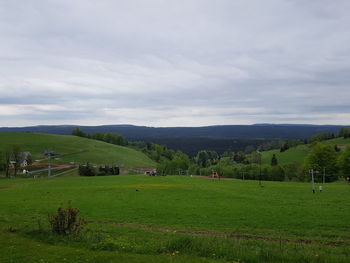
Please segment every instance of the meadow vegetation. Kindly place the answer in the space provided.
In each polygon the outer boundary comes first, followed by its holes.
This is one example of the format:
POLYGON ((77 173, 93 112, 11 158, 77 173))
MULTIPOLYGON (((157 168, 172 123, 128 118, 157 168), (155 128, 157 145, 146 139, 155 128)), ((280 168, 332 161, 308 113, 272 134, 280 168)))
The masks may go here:
POLYGON ((345 181, 325 184, 323 193, 312 194, 310 184, 287 182, 262 182, 262 187, 255 181, 231 180, 215 180, 185 176, 152 177, 143 175, 99 177, 64 177, 33 179, 0 179, 0 193, 3 201, 0 205, 0 262, 171 262, 348 262, 350 257, 350 240, 348 224, 350 217, 350 212, 347 205, 350 201, 349 188, 345 181), (65 206, 71 200, 72 207, 80 209, 80 214, 88 223, 82 233, 78 235, 63 236, 51 233, 47 215, 54 212, 61 206, 65 206))
MULTIPOLYGON (((313 136, 308 141, 290 140, 279 144, 281 149, 262 151, 251 146, 244 152, 229 152, 219 155, 215 151, 203 150, 192 158, 179 151, 173 151, 164 146, 145 142, 126 142, 114 134, 97 133, 81 136, 67 136, 26 133, 0 133, 1 163, 8 158, 20 157, 21 151, 32 152, 32 162, 44 162, 34 169, 44 168, 38 175, 44 178, 0 178, 0 195, 3 201, 0 205, 0 262, 190 262, 322 262, 350 262, 350 240, 348 224, 350 217, 350 211, 347 206, 350 200, 349 185, 343 178, 350 173, 350 138, 325 135, 313 136), (157 166, 158 174, 179 176, 148 176, 142 175, 94 176, 120 173, 118 165, 152 167, 157 166), (52 158, 52 163, 80 163, 79 167, 71 166, 51 172, 56 177, 46 178, 44 151, 60 153, 52 158), (325 184, 321 183, 323 176, 321 172, 315 175, 317 186, 322 185, 324 191, 313 194, 309 183, 301 183, 310 180, 309 169, 327 172, 325 184), (197 177, 191 175, 210 175, 214 171, 232 180, 222 180, 197 177), (71 175, 88 175, 92 176, 82 177, 71 175), (73 205, 64 209, 68 202, 73 205), (95 165, 102 165, 98 170, 95 165)), ((268 149, 277 145, 271 144, 261 148, 268 149)))

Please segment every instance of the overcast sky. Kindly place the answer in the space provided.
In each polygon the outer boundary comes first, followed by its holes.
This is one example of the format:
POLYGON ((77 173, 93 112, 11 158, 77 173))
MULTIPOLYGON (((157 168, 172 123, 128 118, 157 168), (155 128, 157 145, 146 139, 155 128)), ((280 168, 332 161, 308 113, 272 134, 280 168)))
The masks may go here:
POLYGON ((130 124, 152 126, 198 126, 224 124, 283 123, 350 124, 350 0, 344 0, 118 0, 0 0, 0 126, 22 126, 48 124, 74 124, 89 125, 112 124, 130 124))

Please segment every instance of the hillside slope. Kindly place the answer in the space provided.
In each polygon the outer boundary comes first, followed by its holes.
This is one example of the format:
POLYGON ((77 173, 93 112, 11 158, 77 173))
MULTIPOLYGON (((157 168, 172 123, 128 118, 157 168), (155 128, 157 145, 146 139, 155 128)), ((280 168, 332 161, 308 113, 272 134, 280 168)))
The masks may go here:
POLYGON ((119 146, 99 141, 73 136, 44 134, 36 133, 9 133, 5 132, 0 134, 0 151, 5 151, 3 150, 14 145, 18 145, 22 151, 27 151, 31 152, 33 156, 33 160, 45 158, 43 154, 44 150, 50 150, 59 153, 59 155, 54 162, 62 163, 75 162, 88 162, 96 164, 116 164, 130 166, 155 166, 156 164, 143 153, 127 147, 119 146))
MULTIPOLYGON (((307 144, 308 145, 301 145, 289 149, 284 152, 280 152, 280 150, 274 150, 263 152, 262 153, 262 163, 265 164, 270 164, 273 154, 275 154, 279 164, 284 164, 289 163, 298 162, 302 163, 307 154, 310 149, 311 145, 307 144)), ((348 146, 350 145, 350 138, 345 139, 343 138, 334 138, 336 139, 332 139, 321 142, 327 144, 336 145, 340 148, 343 149, 348 146)))

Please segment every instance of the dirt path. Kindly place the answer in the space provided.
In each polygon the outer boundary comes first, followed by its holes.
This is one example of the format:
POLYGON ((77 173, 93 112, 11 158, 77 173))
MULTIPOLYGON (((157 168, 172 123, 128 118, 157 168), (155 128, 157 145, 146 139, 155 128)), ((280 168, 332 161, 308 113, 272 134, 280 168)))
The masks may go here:
POLYGON ((16 185, 7 185, 5 186, 0 186, 0 189, 7 189, 12 188, 18 186, 16 185))
POLYGON ((199 178, 211 179, 216 181, 216 180, 220 181, 221 180, 235 180, 235 178, 219 177, 221 178, 214 178, 210 176, 193 175, 192 175, 192 177, 199 178))
POLYGON ((92 224, 107 225, 112 225, 130 227, 152 230, 165 231, 163 232, 186 234, 197 235, 201 235, 216 236, 236 239, 249 240, 253 240, 271 242, 288 243, 301 244, 318 245, 333 246, 331 247, 338 246, 349 246, 350 242, 340 241, 327 241, 323 242, 315 240, 297 239, 292 239, 273 237, 253 235, 246 234, 240 233, 227 232, 213 231, 200 230, 182 229, 176 229, 146 225, 137 223, 108 222, 88 222, 92 224))

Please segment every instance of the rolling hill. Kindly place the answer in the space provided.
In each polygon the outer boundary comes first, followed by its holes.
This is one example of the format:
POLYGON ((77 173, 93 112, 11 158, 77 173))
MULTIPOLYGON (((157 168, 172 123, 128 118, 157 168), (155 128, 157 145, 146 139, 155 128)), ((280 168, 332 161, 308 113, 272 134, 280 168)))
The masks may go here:
MULTIPOLYGON (((270 164, 273 154, 275 154, 279 164, 285 164, 289 163, 298 162, 302 163, 307 154, 310 149, 311 145, 307 144, 308 145, 301 145, 289 149, 284 152, 280 152, 280 150, 273 150, 262 152, 262 163, 265 164, 270 164)), ((336 138, 329 140, 323 141, 323 143, 334 145, 336 145, 340 148, 342 149, 350 145, 350 138, 345 139, 343 138, 336 138)))
POLYGON ((152 167, 156 165, 156 163, 150 159, 143 153, 127 147, 119 146, 99 141, 74 136, 45 134, 37 133, 24 133, 4 132, 0 134, 0 152, 4 151, 7 148, 16 145, 20 147, 21 151, 26 151, 31 152, 34 160, 44 159, 44 151, 49 150, 60 154, 52 161, 58 163, 81 162, 88 162, 96 164, 114 164, 130 166, 152 167))

